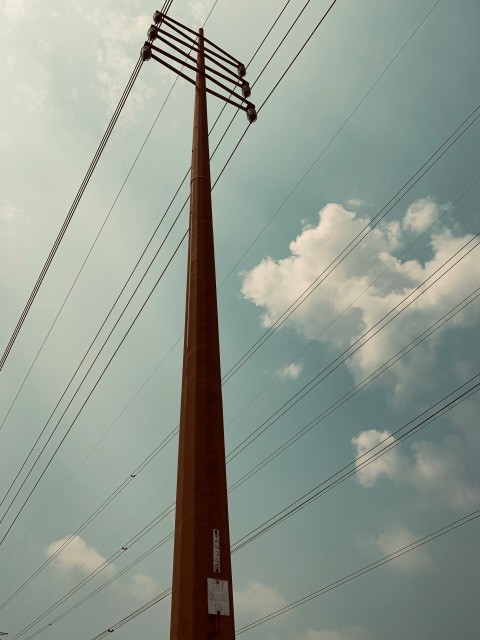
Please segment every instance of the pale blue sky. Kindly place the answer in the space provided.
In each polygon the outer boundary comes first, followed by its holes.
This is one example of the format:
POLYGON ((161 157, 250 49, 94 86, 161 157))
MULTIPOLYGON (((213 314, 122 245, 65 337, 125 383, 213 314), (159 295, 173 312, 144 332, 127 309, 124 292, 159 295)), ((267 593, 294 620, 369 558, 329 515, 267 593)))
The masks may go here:
MULTIPOLYGON (((234 268, 218 294, 223 370, 225 374, 275 320, 381 209, 480 103, 478 72, 480 8, 476 0, 339 0, 248 131, 213 193, 218 283, 234 268), (348 121, 344 123, 417 27, 417 31, 348 121), (238 260, 277 210, 277 215, 237 266, 238 260), (320 155, 291 197, 286 198, 320 155)), ((227 454, 457 251, 452 270, 228 464, 229 483, 233 483, 390 358, 476 290, 480 277, 475 235, 478 231, 479 126, 476 121, 282 327, 252 357, 224 387, 227 454)), ((56 1, 1 0, 0 207, 1 346, 7 343, 137 59, 155 7, 142 0, 56 1)), ((233 555, 237 629, 479 508, 479 399, 474 395, 359 473, 233 555)), ((0 605, 72 534, 178 424, 182 342, 183 319, 186 253, 182 247, 0 549, 0 605), (135 394, 161 361, 159 368, 134 399, 135 394)), ((188 168, 191 145, 192 86, 178 81, 63 311, 0 432, 2 497, 48 418, 188 168)), ((478 373, 478 298, 230 495, 231 539, 236 541, 478 373)), ((261 640, 381 640, 473 638, 478 628, 478 520, 241 636, 261 640)), ((171 87, 174 78, 153 61, 145 65, 0 377, 1 421, 6 414, 171 87)), ((174 501, 177 442, 175 438, 64 551, 0 612, 0 629, 13 636, 37 618, 174 501)), ((171 585, 172 543, 168 542, 92 598, 37 636, 46 639, 89 640, 171 585)), ((206 25, 206 35, 247 63, 285 2, 218 0, 206 25)), ((186 210, 58 428, 30 479, 37 479, 186 230, 186 210)), ((260 106, 330 3, 312 0, 253 90, 252 100, 260 106)), ((53 620, 173 531, 171 514, 95 578, 24 635, 23 639, 53 620)), ((116 638, 168 636, 169 598, 114 633, 116 638)), ((247 72, 251 84, 304 5, 304 0, 292 0, 247 72)), ((195 28, 201 24, 213 2, 174 0, 169 14, 195 28)), ((239 113, 211 163, 215 180, 248 123, 239 113)), ((184 185, 142 264, 144 269, 189 193, 184 185)), ((2 538, 32 484, 28 481, 0 527, 2 538)), ((212 151, 234 112, 229 106, 211 134, 212 151)), ((74 392, 69 390, 44 434, 50 434, 74 392)), ((211 124, 223 105, 209 97, 211 124)), ((130 283, 114 321, 134 289, 130 283)))

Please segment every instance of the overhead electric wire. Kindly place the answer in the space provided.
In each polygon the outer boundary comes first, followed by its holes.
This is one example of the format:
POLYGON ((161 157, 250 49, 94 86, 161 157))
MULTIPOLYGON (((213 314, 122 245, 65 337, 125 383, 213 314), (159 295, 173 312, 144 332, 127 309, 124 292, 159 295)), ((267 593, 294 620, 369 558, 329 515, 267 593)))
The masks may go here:
POLYGON ((220 289, 238 267, 245 257, 272 222, 313 168, 323 156, 327 150, 338 136, 375 88, 406 47, 423 25, 429 17, 441 0, 436 1, 411 34, 401 46, 387 65, 366 92, 361 99, 326 144, 312 163, 299 179, 274 213, 264 225, 220 283, 218 289, 220 289))
POLYGON ((2 544, 18 518, 23 510, 27 503, 52 461, 63 442, 74 425, 84 407, 95 390, 116 354, 125 340, 140 314, 143 309, 154 292, 158 284, 187 236, 188 232, 187 230, 178 244, 152 289, 143 303, 113 354, 102 371, 100 375, 78 411, 74 419, 63 436, 43 470, 21 506, 15 517, 0 540, 0 545, 2 544))
MULTIPOLYGON (((480 373, 477 373, 398 429, 339 470, 324 481, 291 503, 274 516, 255 528, 232 545, 232 553, 235 553, 268 531, 293 515, 326 493, 354 475, 401 443, 445 414, 480 390, 480 381, 466 389, 465 388, 480 377, 480 373), (459 392, 463 392, 445 404, 444 402, 459 392), (426 417, 418 423, 422 415, 426 417), (379 450, 381 444, 386 445, 379 450), (437 407, 437 411, 431 411, 437 407)), ((27 632, 107 567, 124 551, 137 542, 157 524, 174 511, 174 504, 172 504, 117 551, 87 576, 82 582, 72 589, 27 626, 16 634, 12 640, 15 640, 27 632)), ((49 623, 29 636, 27 640, 37 635, 81 605, 130 569, 174 537, 172 532, 150 548, 103 584, 49 623)))
MULTIPOLYGON (((174 431, 170 433, 160 445, 149 455, 139 467, 139 472, 153 459, 166 444, 163 443, 168 443, 176 434, 177 430, 174 430, 174 431)), ((281 15, 288 4, 288 1, 286 4, 275 21, 273 26, 272 26, 267 34, 267 35, 263 40, 261 44, 265 41, 271 31, 273 27, 276 23, 281 15)), ((101 504, 105 504, 105 505, 111 501, 117 494, 117 490, 116 490, 101 504)), ((129 479, 128 479, 122 483, 118 489, 119 491, 123 490, 124 486, 129 482, 129 479), (121 487, 123 488, 120 488, 121 487)), ((257 50, 252 58, 257 54, 260 47, 258 47, 257 50)), ((5 535, 3 539, 3 540, 0 541, 0 545, 2 543, 5 538, 5 535)), ((95 388, 99 381, 99 378, 96 383, 94 388, 95 388)), ((85 407, 86 402, 85 402, 80 410, 81 411, 83 407, 84 405, 85 407)), ((135 477, 134 473, 133 475, 132 473, 131 478, 135 477)), ((76 420, 79 414, 80 413, 78 413, 75 419, 76 420)), ((99 508, 99 509, 103 510, 101 505, 99 508)), ((10 531, 11 527, 12 525, 13 527, 13 522, 9 529, 10 531)), ((238 144, 237 142, 236 148, 238 148, 238 144)), ((28 501, 28 497, 31 495, 32 491, 27 498, 28 501)), ((24 504, 21 509, 25 506, 25 502, 24 504)), ((218 182, 218 177, 217 180, 215 183, 218 182)), ((102 376, 105 371, 105 369, 102 374, 102 376)), ((73 425, 73 424, 69 427, 71 428, 73 425)), ((18 515, 17 513, 17 519, 18 517, 19 513, 18 515)), ((217 149, 215 149, 214 154, 216 150, 217 149)), ((231 155, 229 159, 232 157, 231 155)), ((183 239, 186 237, 184 235, 184 237, 183 239)), ((215 148, 218 148, 218 144, 217 147, 215 148)), ((112 360, 108 361, 111 362, 111 361, 112 360)), ((278 51, 278 46, 277 49, 278 51)), ((223 174, 223 169, 222 172, 223 174)), ((178 246, 177 249, 179 248, 178 246)), ((93 392, 93 389, 92 392, 90 394, 93 392)), ((44 471, 43 474, 45 471, 44 469, 44 471)), ((7 533, 8 535, 8 530, 7 533)), ((215 186, 214 184, 213 186, 215 186)), ((183 242, 183 240, 181 241, 183 242)), ((213 157, 213 154, 212 155, 213 157)), ((182 209, 183 211, 183 208, 182 209)), ((118 348, 117 349, 118 351, 118 348)), ((107 365, 108 367, 108 364, 107 365)), ((87 399, 88 401, 88 398, 87 399)), ((63 443, 63 440, 62 441, 63 443)), ((58 448, 57 449, 58 451, 58 448)), ((38 485, 38 482, 37 483, 38 485)))
MULTIPOLYGON (((480 517, 480 509, 477 509, 462 517, 450 523, 383 557, 307 595, 235 631, 237 636, 281 615, 322 595, 353 580, 354 579, 404 555, 409 552, 442 536, 480 517)), ((132 614, 130 614, 129 620, 133 619, 132 614)), ((136 614, 140 615, 145 609, 136 614)))
POLYGON ((478 105, 453 132, 422 165, 415 173, 397 192, 391 199, 364 227, 311 283, 258 339, 249 349, 230 369, 223 377, 224 382, 228 381, 235 372, 258 351, 271 336, 319 286, 378 225, 385 217, 421 179, 480 117, 480 105, 478 105))
MULTIPOLYGON (((480 508, 429 534, 354 572, 306 596, 262 618, 236 630, 237 635, 245 632, 311 600, 358 577, 419 547, 474 520, 480 516, 480 508)), ((134 619, 171 594, 171 588, 169 588, 132 612, 127 616, 104 631, 95 636, 90 640, 102 640, 118 629, 134 619)))
POLYGON ((94 156, 66 217, 35 284, 22 313, 19 319, 0 360, 0 371, 2 370, 5 363, 19 333, 45 277, 65 234, 68 227, 100 158, 120 115, 141 68, 143 63, 142 59, 139 58, 107 128, 94 156))
POLYGON ((276 375, 241 408, 225 425, 226 429, 231 424, 247 409, 272 385, 281 378, 285 371, 294 363, 309 349, 316 343, 322 335, 326 333, 331 326, 338 320, 369 290, 396 264, 400 264, 400 261, 420 239, 426 235, 430 229, 446 215, 480 180, 480 175, 474 181, 470 183, 454 201, 450 203, 448 207, 443 209, 435 219, 429 224, 427 228, 418 235, 399 255, 394 257, 393 261, 371 281, 369 285, 364 289, 347 305, 303 348, 282 368, 278 371, 276 375))
POLYGON ((400 427, 328 478, 320 483, 258 526, 235 543, 232 547, 232 553, 239 550, 254 540, 263 535, 313 502, 381 457, 425 427, 469 398, 480 391, 480 382, 472 383, 480 377, 480 373, 476 373, 468 380, 401 427, 400 427), (468 385, 472 385, 470 387, 418 423, 414 424, 423 416, 468 385), (381 444, 386 444, 383 448, 373 453, 381 444), (370 457, 365 457, 372 452, 370 457))
POLYGON ((320 414, 310 421, 302 428, 296 432, 281 445, 258 463, 229 487, 229 491, 234 491, 259 471, 288 449, 296 442, 357 394, 419 345, 480 297, 480 288, 477 288, 446 313, 423 332, 416 337, 387 361, 381 365, 339 398, 320 414))
MULTIPOLYGON (((176 434, 176 430, 174 431, 166 437, 169 438, 171 440, 176 434)), ((153 454, 153 457, 155 456, 155 451, 153 454)), ((150 457, 150 459, 151 461, 152 457, 150 457)), ((451 135, 449 139, 452 137, 451 135)), ((442 146, 444 146, 443 144, 442 146)), ((148 462, 147 463, 148 465, 148 462)))
POLYGON ((287 412, 339 367, 366 344, 440 280, 475 249, 479 246, 480 240, 461 256, 423 290, 420 289, 439 272, 445 268, 452 260, 478 238, 480 234, 476 234, 418 285, 406 296, 369 328, 325 367, 304 385, 268 418, 264 421, 236 446, 230 452, 227 456, 227 461, 233 460, 237 456, 287 412), (415 292, 419 292, 417 296, 408 302, 403 308, 399 309, 415 292), (390 315, 398 309, 395 315, 390 315), (380 324, 386 320, 385 324, 380 324), (375 333, 370 333, 375 329, 375 333))
MULTIPOLYGON (((236 630, 237 635, 245 632, 311 600, 362 575, 415 549, 480 517, 480 508, 456 520, 377 560, 311 593, 241 628, 236 630)), ((166 597, 171 594, 171 588, 168 588, 118 622, 112 625, 106 630, 95 636, 92 640, 101 640, 122 626, 140 615, 166 597)))
MULTIPOLYGON (((189 171, 187 171, 156 228, 151 236, 149 241, 138 259, 129 276, 92 341, 61 396, 51 414, 44 427, 40 433, 22 465, 14 478, 5 495, 0 503, 0 507, 5 500, 29 459, 42 436, 52 417, 57 408, 63 399, 74 379, 97 339, 100 333, 111 315, 115 307, 126 288, 152 241, 175 199, 189 174, 189 171)), ((93 366, 111 335, 127 308, 130 302, 146 276, 164 243, 163 241, 144 273, 141 279, 117 320, 113 328, 110 332, 84 377, 77 388, 67 407, 68 408, 75 397, 87 375, 93 366)), ((33 366, 55 323, 55 319, 39 351, 11 405, 2 423, 3 425, 11 410, 33 366)), ((125 184, 143 148, 146 143, 155 123, 163 109, 168 98, 175 85, 175 81, 163 104, 161 109, 134 162, 123 184, 125 184)), ((288 1, 283 8, 252 57, 250 63, 258 52, 285 9, 289 1, 288 1)), ((58 317, 84 266, 96 241, 95 240, 74 282, 57 315, 58 317)), ((188 202, 190 198, 187 198, 168 232, 166 238, 168 236, 188 202)), ((20 491, 29 475, 27 475, 17 493, 20 491)), ((211 132, 219 119, 217 119, 209 131, 211 132)), ((123 188, 123 186, 118 194, 114 204, 118 198, 123 188)), ((213 156, 218 148, 218 144, 211 156, 213 156)), ((214 8, 213 6, 207 17, 209 17, 214 8)), ((99 230, 96 240, 100 234, 101 230, 99 230)), ((277 52, 279 47, 276 48, 275 52, 277 52)), ((50 439, 54 432, 51 433, 50 439)), ((64 412, 60 420, 63 418, 64 412)))
MULTIPOLYGON (((28 461, 54 414, 64 397, 73 381, 126 288, 172 205, 185 180, 187 173, 177 190, 130 274, 100 327, 76 369, 47 421, 9 487, 0 504, 2 505, 28 461)), ((178 214, 143 275, 134 290, 123 310, 114 325, 71 399, 61 417, 24 480, 13 499, 14 500, 23 487, 40 456, 50 440, 63 417, 76 396, 88 374, 97 360, 100 354, 139 288, 173 228, 183 209, 178 214)), ((175 80, 145 140, 141 147, 131 168, 96 238, 61 307, 22 384, 13 401, 7 414, 2 423, 2 427, 9 414, 34 364, 74 286, 114 206, 148 139, 175 85, 175 80)), ((205 24, 217 2, 214 3, 204 23, 205 24)), ((8 509, 0 520, 2 523, 8 509)), ((170 0, 168 6, 166 10, 170 7, 173 0, 170 0)))
MULTIPOLYGON (((99 238, 103 231, 130 176, 133 171, 142 152, 149 139, 158 120, 175 86, 177 78, 173 83, 142 144, 107 214, 95 237, 93 242, 74 279, 65 297, 38 350, 29 368, 0 425, 0 430, 2 429, 12 410, 29 376, 41 353, 79 278, 99 238)), ((166 2, 162 11, 166 13, 174 0, 170 0, 170 3, 166 2)), ((153 236, 147 245, 139 260, 140 261, 153 240, 153 236)), ((164 215, 155 230, 154 235, 158 230, 164 217, 164 215)), ((122 293, 132 277, 132 273, 121 292, 122 293)), ((112 311, 111 309, 99 331, 104 325, 112 311)))

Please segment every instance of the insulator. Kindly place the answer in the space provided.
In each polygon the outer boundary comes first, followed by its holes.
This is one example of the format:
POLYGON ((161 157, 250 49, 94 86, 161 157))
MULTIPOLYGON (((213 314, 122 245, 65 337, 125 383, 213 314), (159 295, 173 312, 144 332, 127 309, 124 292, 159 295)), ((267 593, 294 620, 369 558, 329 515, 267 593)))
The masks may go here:
POLYGON ((252 107, 247 108, 246 112, 248 121, 251 124, 256 121, 258 117, 256 109, 252 106, 252 107))
POLYGON ((140 55, 143 61, 147 61, 151 59, 152 55, 151 47, 147 44, 146 44, 141 48, 140 53, 140 55))
POLYGON ((250 86, 248 82, 243 82, 241 86, 242 93, 244 98, 247 99, 251 94, 251 90, 250 86))
POLYGON ((246 68, 244 64, 240 63, 237 68, 238 75, 243 78, 246 74, 246 68))
POLYGON ((158 28, 152 25, 149 29, 148 28, 147 35, 148 39, 153 41, 154 40, 158 37, 158 28))
POLYGON ((153 15, 153 20, 155 24, 157 24, 161 22, 163 17, 163 14, 159 11, 157 9, 153 15))

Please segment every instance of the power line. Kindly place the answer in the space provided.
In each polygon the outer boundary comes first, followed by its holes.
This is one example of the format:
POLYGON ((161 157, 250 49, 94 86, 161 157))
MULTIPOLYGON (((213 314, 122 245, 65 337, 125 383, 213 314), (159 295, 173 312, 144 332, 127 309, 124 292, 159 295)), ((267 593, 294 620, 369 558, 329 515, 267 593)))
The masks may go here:
POLYGON ((238 444, 227 456, 228 461, 232 460, 302 399, 306 395, 316 387, 346 361, 410 306, 448 273, 453 268, 472 252, 480 244, 480 240, 460 257, 423 290, 420 289, 459 254, 471 244, 480 234, 477 234, 470 239, 458 250, 444 262, 430 275, 373 325, 369 328, 341 353, 292 396, 273 414, 238 444), (416 292, 419 292, 417 296, 411 300, 403 308, 399 308, 416 292), (390 314, 399 309, 393 316, 390 314), (384 325, 380 324, 386 320, 384 325), (376 332, 372 333, 375 328, 376 332))
MULTIPOLYGON (((159 228, 180 190, 189 173, 187 172, 184 177, 166 210, 142 253, 136 263, 129 277, 115 300, 101 326, 94 337, 82 359, 77 367, 65 389, 53 410, 50 416, 27 456, 27 458, 22 465, 13 480, 0 504, 0 507, 2 505, 25 466, 48 425, 56 410, 63 399, 78 372, 98 337, 113 311, 116 305, 127 286, 130 280, 146 252, 159 228)), ((162 247, 166 239, 172 230, 189 200, 187 198, 166 235, 159 248, 150 262, 142 277, 117 320, 89 368, 87 372, 80 383, 57 424, 39 455, 40 456, 54 433, 65 413, 73 401, 81 387, 86 377, 97 360, 100 354, 111 335, 127 308, 130 302, 142 283, 162 247)), ((266 39, 285 9, 289 2, 287 2, 260 45, 252 57, 250 61, 251 62, 259 51, 261 46, 266 39)), ((13 401, 7 414, 4 419, 3 424, 8 416, 23 386, 29 373, 33 367, 34 361, 22 384, 22 386, 13 401)), ((17 492, 13 500, 14 500, 24 485, 30 474, 38 459, 38 456, 37 458, 17 492)), ((68 297, 69 293, 63 302, 62 309, 68 297)), ((162 107, 162 110, 168 98, 168 95, 162 107)), ((213 156, 218 147, 218 144, 212 155, 213 156)), ((37 354, 38 356, 43 346, 43 344, 37 354)), ((276 48, 275 53, 277 52, 280 46, 280 45, 276 48)), ((87 256, 83 264, 84 265, 89 256, 87 256)), ((218 117, 217 120, 212 127, 211 131, 218 120, 218 117)), ((44 345, 48 336, 48 334, 43 343, 44 345)), ((286 36, 283 37, 282 44, 285 39, 286 36)), ((77 275, 77 279, 83 267, 77 275)), ((75 281, 70 290, 71 291, 75 283, 75 281)), ((270 62, 273 56, 272 55, 269 61, 270 62)), ((50 329, 49 334, 53 326, 53 324, 50 329)), ((57 316, 60 314, 61 308, 57 316)), ((5 513, 1 521, 1 522, 5 516, 5 513)), ((140 155, 140 151, 137 157, 140 155)), ((133 169, 133 165, 130 171, 133 169)), ((119 192, 117 199, 120 194, 119 192)), ((265 69, 267 65, 263 68, 265 69)))
POLYGON ((298 188, 313 168, 323 156, 328 149, 375 88, 406 47, 423 25, 441 0, 437 0, 407 39, 401 46, 393 57, 350 113, 326 144, 306 171, 305 171, 273 214, 261 229, 223 279, 218 288, 220 289, 238 267, 249 252, 298 188))
POLYGON ((63 442, 74 425, 84 407, 95 390, 104 374, 118 351, 125 340, 140 314, 152 295, 161 279, 186 238, 188 230, 183 236, 156 282, 154 286, 130 325, 119 344, 116 348, 113 354, 102 371, 99 377, 84 401, 66 432, 63 436, 37 480, 27 496, 15 517, 0 540, 1 545, 14 525, 40 481, 50 465, 63 442))
MULTIPOLYGON (((178 80, 178 75, 174 81, 141 146, 104 220, 64 299, 24 378, 0 425, 1 430, 12 410, 33 368, 69 298, 99 238, 102 233, 109 218, 115 206, 149 139, 165 106, 171 95, 178 80)), ((172 204, 181 188, 188 174, 187 173, 174 195, 164 214, 155 229, 128 278, 87 351, 79 366, 80 367, 94 343, 100 332, 113 311, 114 307, 128 285, 134 273, 152 242, 172 204)), ((204 22, 204 27, 205 25, 219 0, 215 0, 204 22)), ((167 13, 172 4, 173 0, 169 0, 164 6, 161 13, 167 13)), ((215 122, 211 129, 215 127, 215 122)))
POLYGON ((480 117, 480 105, 478 105, 437 149, 396 193, 390 200, 364 227, 329 264, 260 337, 249 349, 229 370, 224 376, 225 382, 248 360, 256 353, 270 337, 295 311, 318 287, 378 225, 381 221, 420 180, 480 117))
MULTIPOLYGON (((143 465, 144 463, 148 464, 149 461, 155 457, 155 456, 159 451, 159 449, 160 451, 162 447, 163 449, 163 445, 161 442, 161 446, 160 444, 155 451, 154 449, 153 456, 151 453, 147 458, 142 465, 139 466, 143 469, 143 465)), ((263 43, 266 39, 273 28, 277 22, 279 18, 282 14, 289 2, 288 1, 282 10, 272 26, 267 34, 263 40, 261 44, 263 44, 263 43)), ((169 434, 165 440, 170 441, 176 434, 176 429, 175 431, 170 434, 169 434)), ((253 59, 258 52, 260 48, 261 47, 258 47, 254 55, 251 59, 252 61, 253 59)), ((188 199, 184 204, 180 212, 182 211, 188 201, 188 199)), ((109 501, 108 502, 109 504, 110 498, 112 496, 109 496, 105 502, 109 501)), ((74 420, 76 420, 77 419, 80 412, 78 413, 77 414, 77 415, 74 420)), ((86 401, 82 406, 80 410, 81 411, 83 407, 84 405, 85 407, 86 401)), ((100 379, 98 379, 96 384, 95 385, 94 389, 98 383, 100 379)), ((282 44, 283 42, 284 41, 286 36, 284 36, 283 40, 282 38, 282 44)), ((27 501, 30 496, 32 492, 31 492, 27 498, 27 501)), ((69 431, 73 425, 73 422, 72 425, 70 425, 69 431)), ((65 435, 61 443, 60 444, 62 443, 66 436, 65 435)), ((235 149, 239 148, 238 147, 238 142, 237 145, 235 149)), ((104 370, 101 375, 103 375, 104 372, 105 374, 105 370, 104 370)), ((7 492, 7 496, 10 490, 10 488, 7 492)), ((107 365, 108 368, 108 364, 111 362, 111 358, 109 362, 107 365)), ((1 544, 3 540, 0 540, 0 544, 1 544)), ((25 502, 24 504, 21 509, 25 506, 25 502)), ((276 50, 277 51, 278 51, 279 45, 276 50)), ((145 271, 145 273, 143 277, 145 277, 146 273, 145 271)), ((42 474, 42 476, 44 472, 45 473, 46 468, 42 474)), ((218 183, 218 177, 217 180, 215 183, 215 185, 217 181, 218 183)), ((11 526, 13 526, 13 522, 12 524, 10 527, 11 529, 11 526)), ((116 490, 115 492, 112 493, 116 494, 116 490)), ((178 215, 176 219, 176 220, 178 219, 178 215)), ((17 478, 18 476, 20 474, 17 474, 17 478)), ((17 518, 18 516, 20 514, 17 514, 17 518)), ((270 58, 269 63, 271 59, 272 58, 270 58)), ((215 149, 214 154, 216 150, 217 149, 215 149)), ((231 157, 232 156, 230 156, 229 161, 231 157)), ((89 394, 92 395, 90 394, 94 391, 92 390, 93 391, 89 394)), ((133 477, 134 477, 133 473, 132 476, 133 477)), ((61 401, 60 399, 59 403, 61 401)), ((266 68, 265 66, 264 69, 266 68)), ((217 147, 218 149, 218 144, 217 147)), ((222 172, 223 174, 223 169, 222 172)), ((177 192, 178 194, 178 189, 177 192)), ((150 265, 151 266, 152 262, 150 265)), ((117 350, 118 352, 118 347, 117 350)), ((58 422, 57 425, 58 427, 58 422)), ((58 446, 57 449, 58 451, 58 446)), ((128 478, 127 481, 128 483, 128 478)), ((38 485, 38 480, 37 483, 38 485)), ((17 494, 18 496, 18 491, 17 494)), ((113 494, 111 495, 113 496, 113 494)), ((111 498, 113 499, 113 497, 111 498)), ((173 200, 172 201, 173 203, 173 200)), ((182 241, 183 243, 183 240, 182 241)), ((178 247, 177 248, 178 250, 178 247)), ((148 269, 147 270, 148 272, 148 269)), ((158 281, 157 282, 158 284, 158 281)), ((153 293, 153 290, 152 291, 153 293)), ((138 315, 137 316, 138 318, 138 315)), ((123 340, 122 341, 123 343, 123 340)), ((77 390, 78 392, 78 389, 77 390)), ((65 391, 66 393, 66 390, 65 391)), ((88 401, 88 398, 87 399, 88 401)), ((53 413, 52 414, 53 416, 53 413)), ((63 415, 62 416, 63 418, 63 415)), ((68 431, 67 432, 68 434, 68 431)), ((50 461, 51 463, 51 460, 50 461)), ((7 532, 8 534, 8 531, 7 532)))
POLYGON ((468 380, 401 427, 372 447, 360 456, 346 465, 341 469, 291 503, 276 514, 259 525, 251 532, 247 534, 232 546, 232 552, 239 550, 254 540, 263 535, 310 504, 323 495, 371 464, 407 439, 476 393, 480 390, 480 382, 476 383, 456 397, 416 424, 419 418, 429 413, 436 407, 469 384, 480 378, 480 373, 477 373, 468 380), (386 445, 381 449, 375 452, 382 444, 386 445), (371 453, 370 457, 365 457, 371 453))
POLYGON ((384 363, 339 398, 326 409, 289 438, 280 446, 258 463, 231 486, 228 490, 233 491, 284 452, 296 442, 347 402, 394 365, 402 358, 419 345, 480 297, 480 288, 477 288, 451 309, 428 328, 384 363))
POLYGON ((136 80, 143 63, 141 57, 137 62, 120 100, 94 156, 67 215, 47 258, 29 298, 12 334, 0 360, 0 371, 2 370, 5 363, 19 333, 57 251, 86 188, 122 111, 124 105, 136 80))
POLYGON ((407 553, 444 535, 480 517, 480 509, 476 510, 405 546, 351 573, 328 585, 308 594, 297 600, 237 630, 235 634, 239 635, 294 609, 338 587, 342 586, 348 582, 385 564, 402 556, 407 553))
MULTIPOLYGON (((418 286, 416 290, 417 290, 422 286, 429 280, 433 277, 433 275, 442 269, 443 269, 443 267, 454 257, 452 256, 453 257, 449 259, 442 265, 432 274, 430 275, 432 276, 428 276, 430 277, 426 279, 425 282, 424 282, 419 285, 418 286)), ((162 442, 163 446, 160 448, 164 448, 165 445, 166 447, 166 443, 167 445, 170 440, 171 442, 171 440, 176 434, 176 432, 171 432, 173 433, 169 434, 165 440, 163 444, 162 442)), ((474 238, 471 239, 471 240, 466 243, 467 244, 463 246, 465 247, 463 247, 454 254, 454 256, 456 255, 464 249, 468 244, 474 240, 474 238)), ((364 336, 361 336, 361 338, 365 336, 367 334, 371 331, 373 327, 369 329, 364 335, 364 336)), ((469 254, 466 254, 462 256, 457 262, 457 263, 454 264, 456 264, 467 255, 469 254)), ((407 300, 412 294, 413 292, 414 294, 415 289, 414 291, 409 294, 406 298, 407 300)), ((439 279, 440 279, 440 277, 442 277, 446 274, 443 274, 438 278, 437 279, 435 282, 439 279)), ((449 267, 448 271, 454 266, 456 265, 453 265, 449 267)), ((401 304, 403 303, 399 303, 395 308, 397 308, 401 304)), ((473 250, 474 249, 470 249, 468 253, 473 250)), ((429 287, 432 286, 432 284, 434 284, 434 283, 431 284, 430 283, 429 287)), ((154 455, 153 457, 150 457, 150 460, 153 459, 154 455)), ((419 295, 421 295, 426 291, 424 291, 419 295)), ((400 311, 398 312, 401 313, 401 311, 405 310, 403 309, 400 311)), ((236 452, 235 451, 234 449, 234 451, 229 454, 236 452)), ((310 385, 312 381, 310 381, 309 385, 310 385)), ((114 491, 115 495, 117 495, 116 492, 115 493, 114 491)), ((278 410, 276 413, 278 414, 278 410)), ((22 585, 22 587, 20 589, 24 587, 22 585)), ((13 595, 16 595, 17 591, 16 593, 13 595)), ((391 321, 390 319, 389 323, 391 321)), ((315 377, 318 378, 318 376, 315 377)), ((308 385, 305 386, 308 387, 308 385)), ((302 388, 305 389, 305 388, 306 387, 302 388)), ((299 393, 295 394, 298 395, 298 394, 299 393)), ((250 438, 252 437, 250 436, 249 436, 250 438)), ((153 454, 156 455, 156 454, 157 453, 153 454)), ((230 456, 229 459, 231 459, 230 456)), ((26 586, 26 584, 23 585, 26 586)), ((388 313, 387 316, 389 315, 388 313)), ((374 336, 369 336, 372 337, 374 336)), ((290 402, 292 399, 289 401, 290 402)), ((108 501, 107 504, 109 503, 108 501)), ((476 244, 475 246, 477 246, 476 244)), ((474 246, 473 248, 475 248, 474 246)), ((411 304, 410 302, 409 304, 411 304)), ((396 315, 398 315, 397 313, 396 315)), ((376 326, 375 324, 374 326, 376 326)), ((362 344, 361 346, 363 346, 362 344)), ((271 426, 270 424, 269 426, 271 426)), ((338 358, 337 359, 338 361, 338 358)), ((327 368, 328 370, 328 367, 327 368)), ((298 400, 297 401, 298 403, 298 400)), ((275 417, 275 414, 274 415, 275 417)), ((237 448, 238 450, 238 447, 237 448)), ((128 480, 127 481, 128 483, 128 480)))
POLYGON ((409 244, 399 255, 394 257, 393 261, 382 271, 377 275, 373 281, 347 305, 303 348, 281 369, 277 373, 249 402, 226 423, 226 428, 233 422, 249 407, 273 384, 282 376, 289 366, 299 359, 302 355, 316 343, 322 335, 326 333, 331 326, 338 320, 369 290, 396 264, 400 264, 401 260, 419 240, 427 234, 430 229, 446 215, 480 180, 480 175, 467 187, 463 190, 461 194, 430 223, 428 227, 409 244))
MULTIPOLYGON (((468 388, 464 388, 480 377, 478 373, 439 400, 381 441, 302 496, 244 536, 232 545, 232 553, 235 553, 268 531, 310 504, 315 500, 348 479, 419 431, 424 428, 480 390, 480 381, 468 388), (458 394, 446 404, 445 401, 458 394), (426 417, 418 423, 422 415, 426 417), (386 445, 379 450, 381 444, 386 445), (395 440, 392 436, 399 436, 395 440), (436 411, 432 412, 437 407, 436 411)), ((29 630, 53 611, 115 560, 124 551, 137 542, 157 524, 174 511, 174 502, 122 547, 92 572, 80 583, 14 636, 15 640, 29 630)), ((88 600, 112 582, 174 537, 172 532, 155 544, 113 577, 49 623, 27 638, 29 640, 40 633, 88 600)))
MULTIPOLYGON (((480 516, 480 508, 431 533, 426 535, 388 555, 355 571, 340 579, 307 595, 264 617, 236 630, 238 635, 285 613, 350 581, 419 547, 474 520, 480 516)), ((171 592, 170 587, 140 607, 121 620, 90 640, 102 640, 121 627, 131 621, 168 596, 171 592)))

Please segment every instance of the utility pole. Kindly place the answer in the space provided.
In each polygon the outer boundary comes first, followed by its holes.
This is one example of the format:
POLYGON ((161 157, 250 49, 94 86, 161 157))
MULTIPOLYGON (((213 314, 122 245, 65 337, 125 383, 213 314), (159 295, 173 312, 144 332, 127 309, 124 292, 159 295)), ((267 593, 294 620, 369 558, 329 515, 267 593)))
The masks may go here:
POLYGON ((234 640, 235 636, 223 418, 212 213, 207 110, 207 91, 246 111, 250 124, 256 120, 255 106, 247 100, 251 90, 245 79, 245 66, 204 37, 203 29, 196 33, 160 12, 155 12, 153 25, 148 32, 149 40, 142 49, 142 59, 153 58, 195 85, 195 98, 190 190, 190 223, 182 386, 178 464, 170 639, 175 640, 234 640), (195 72, 195 81, 166 61, 165 57, 195 72), (151 43, 157 39, 168 45, 170 50, 162 50, 151 43), (183 41, 189 50, 197 52, 196 59, 178 47, 183 41), (216 84, 226 95, 207 87, 207 78, 216 84), (171 53, 171 49, 187 56, 186 62, 171 53), (220 82, 219 77, 233 85, 229 87, 220 82), (206 60, 214 63, 215 68, 206 64, 206 60), (234 92, 241 89, 241 97, 234 92))

